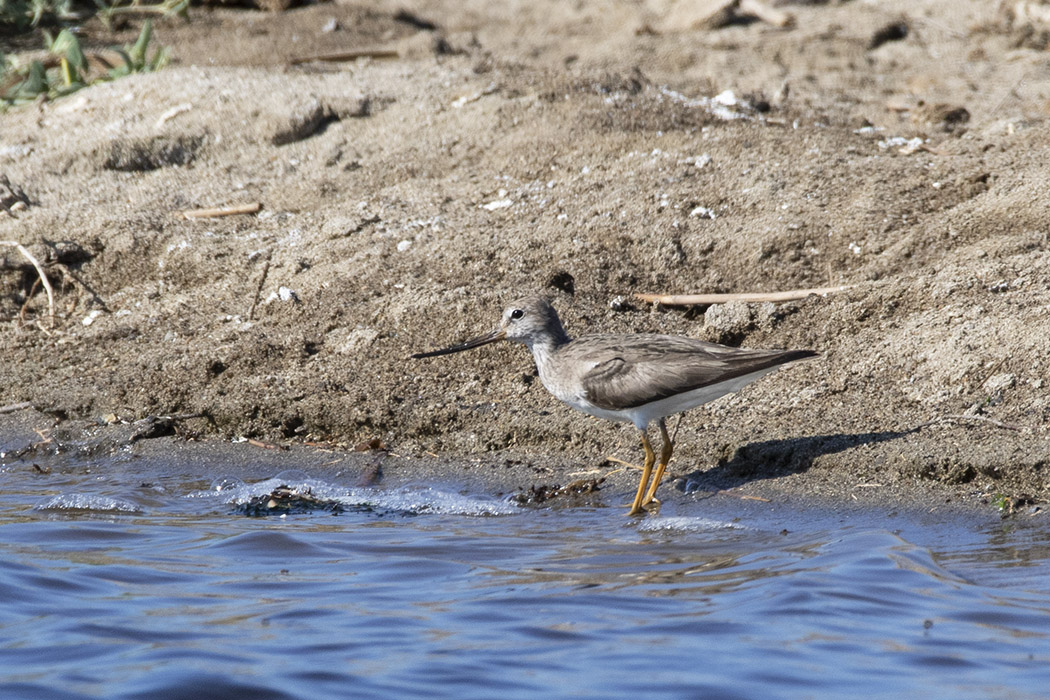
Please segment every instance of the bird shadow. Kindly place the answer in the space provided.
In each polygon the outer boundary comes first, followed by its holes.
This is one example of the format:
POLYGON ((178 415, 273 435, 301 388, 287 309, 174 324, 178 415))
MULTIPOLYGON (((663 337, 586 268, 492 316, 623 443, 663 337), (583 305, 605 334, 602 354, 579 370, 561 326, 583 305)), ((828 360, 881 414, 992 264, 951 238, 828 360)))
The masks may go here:
POLYGON ((698 469, 680 475, 675 479, 678 489, 689 491, 718 491, 734 488, 748 483, 806 472, 819 457, 840 452, 863 445, 873 444, 895 440, 916 432, 919 428, 912 428, 907 430, 860 433, 839 433, 747 443, 738 447, 732 454, 721 457, 716 465, 708 469, 698 469))

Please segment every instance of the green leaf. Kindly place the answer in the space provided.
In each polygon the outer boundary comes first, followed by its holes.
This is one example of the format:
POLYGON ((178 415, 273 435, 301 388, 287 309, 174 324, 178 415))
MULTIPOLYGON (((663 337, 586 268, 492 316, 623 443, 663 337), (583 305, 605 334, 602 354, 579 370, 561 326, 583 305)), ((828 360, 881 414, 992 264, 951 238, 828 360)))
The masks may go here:
POLYGON ((114 67, 107 72, 108 79, 114 79, 126 76, 136 71, 135 70, 132 59, 124 48, 113 48, 120 55, 123 61, 122 65, 114 67))
POLYGON ((148 70, 155 71, 162 69, 170 62, 170 48, 166 46, 157 49, 149 63, 148 70))
POLYGON ((145 58, 152 35, 152 21, 147 19, 144 23, 139 35, 135 43, 128 51, 133 66, 138 69, 145 65, 145 58))
POLYGON ((46 70, 42 62, 38 61, 32 61, 29 68, 28 75, 22 83, 16 86, 12 92, 16 99, 32 99, 39 95, 48 91, 48 84, 46 74, 46 70))
POLYGON ((63 29, 52 43, 50 49, 54 53, 66 59, 71 70, 64 65, 67 85, 74 83, 84 82, 84 75, 87 70, 87 60, 75 35, 67 29, 63 29))

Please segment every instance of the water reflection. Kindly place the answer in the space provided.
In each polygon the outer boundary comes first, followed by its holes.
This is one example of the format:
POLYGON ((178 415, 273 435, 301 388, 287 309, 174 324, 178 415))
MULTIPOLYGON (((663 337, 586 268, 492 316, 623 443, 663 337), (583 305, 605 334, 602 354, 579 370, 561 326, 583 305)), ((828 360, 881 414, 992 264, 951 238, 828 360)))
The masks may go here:
POLYGON ((1048 516, 1034 517, 1023 516, 1012 520, 994 523, 982 528, 974 541, 948 548, 938 554, 938 559, 944 566, 971 571, 978 581, 999 586, 1016 587, 1034 591, 1050 592, 1050 580, 1047 576, 1047 563, 1050 559, 1050 523, 1046 522, 1048 516))
POLYGON ((486 571, 487 576, 499 580, 494 582, 485 581, 484 585, 525 586, 533 585, 548 586, 553 585, 579 589, 600 587, 610 590, 649 587, 649 594, 678 596, 687 591, 691 594, 703 596, 733 590, 751 583, 779 575, 790 562, 797 561, 799 554, 765 550, 756 555, 756 536, 752 533, 739 535, 737 542, 704 542, 689 548, 680 547, 671 542, 646 538, 627 543, 603 542, 597 545, 580 546, 579 540, 573 540, 562 549, 549 552, 543 559, 542 566, 515 569, 495 568, 486 571), (651 554, 640 567, 640 555, 646 551, 651 554))

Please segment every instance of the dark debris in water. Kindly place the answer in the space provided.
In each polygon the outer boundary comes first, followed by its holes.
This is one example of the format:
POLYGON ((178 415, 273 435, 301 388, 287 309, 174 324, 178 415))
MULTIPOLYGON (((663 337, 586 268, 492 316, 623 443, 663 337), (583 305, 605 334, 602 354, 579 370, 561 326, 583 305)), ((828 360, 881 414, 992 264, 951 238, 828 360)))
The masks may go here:
POLYGON ((996 499, 995 504, 999 508, 1001 517, 1005 519, 1023 513, 1030 515, 1034 515, 1042 511, 1042 507, 1039 502, 1035 497, 1027 494, 1012 495, 1001 495, 996 499))
POLYGON ((379 438, 373 438, 373 439, 356 444, 353 448, 355 452, 387 451, 388 449, 387 445, 379 438))
MULTIPOLYGON (((346 511, 347 507, 339 501, 315 496, 309 488, 300 489, 281 484, 268 494, 254 497, 245 503, 238 505, 237 510, 250 517, 261 517, 273 515, 296 514, 310 513, 318 510, 330 512, 337 515, 346 511)), ((362 505, 361 510, 367 509, 362 505)))
POLYGON ((522 489, 517 493, 510 496, 509 500, 520 505, 536 505, 545 504, 555 499, 578 498, 582 496, 594 493, 600 490, 600 485, 604 482, 605 478, 579 479, 564 486, 556 485, 534 485, 526 489, 522 489))

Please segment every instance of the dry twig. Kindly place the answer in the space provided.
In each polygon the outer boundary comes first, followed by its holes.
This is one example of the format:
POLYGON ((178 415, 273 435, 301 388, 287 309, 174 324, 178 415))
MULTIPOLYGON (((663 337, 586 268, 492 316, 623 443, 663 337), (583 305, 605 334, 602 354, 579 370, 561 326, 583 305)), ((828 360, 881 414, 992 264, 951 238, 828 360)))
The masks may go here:
POLYGON ((188 210, 181 212, 181 216, 187 219, 210 218, 218 218, 222 217, 246 214, 253 214, 259 212, 262 208, 261 202, 254 202, 240 205, 234 205, 226 207, 208 208, 192 210, 188 210))
POLYGON ((779 292, 759 293, 690 294, 682 295, 647 294, 641 293, 633 295, 638 299, 651 303, 657 303, 668 306, 677 305, 705 305, 725 303, 734 301, 755 302, 782 302, 802 299, 811 295, 825 295, 850 289, 856 285, 839 286, 793 290, 779 292))
POLYGON ((356 60, 360 58, 385 59, 396 59, 401 57, 397 49, 377 48, 371 49, 360 49, 297 57, 293 57, 288 63, 295 65, 314 62, 347 62, 356 60))
POLYGON ((288 449, 279 445, 265 442, 257 439, 249 438, 247 441, 248 444, 261 448, 271 450, 275 450, 288 449))
MULTIPOLYGON (((49 266, 57 269, 62 272, 64 281, 68 281, 82 293, 89 295, 94 302, 104 311, 108 313, 109 309, 104 300, 65 264, 58 262, 53 262, 49 266)), ((67 310, 71 312, 77 302, 76 302, 67 310)))
MULTIPOLYGON (((625 467, 637 470, 642 470, 643 466, 630 462, 626 461, 610 455, 606 457, 606 461, 621 465, 625 467)), ((622 469, 618 469, 613 472, 614 473, 622 469)))
POLYGON ((39 278, 34 281, 25 297, 25 300, 19 310, 18 319, 20 323, 24 325, 27 310, 40 284, 39 278))
POLYGON ((14 247, 31 263, 38 273, 39 278, 45 289, 48 297, 49 315, 50 326, 54 328, 54 297, 53 290, 43 268, 37 259, 21 244, 15 241, 0 241, 0 246, 14 247))

